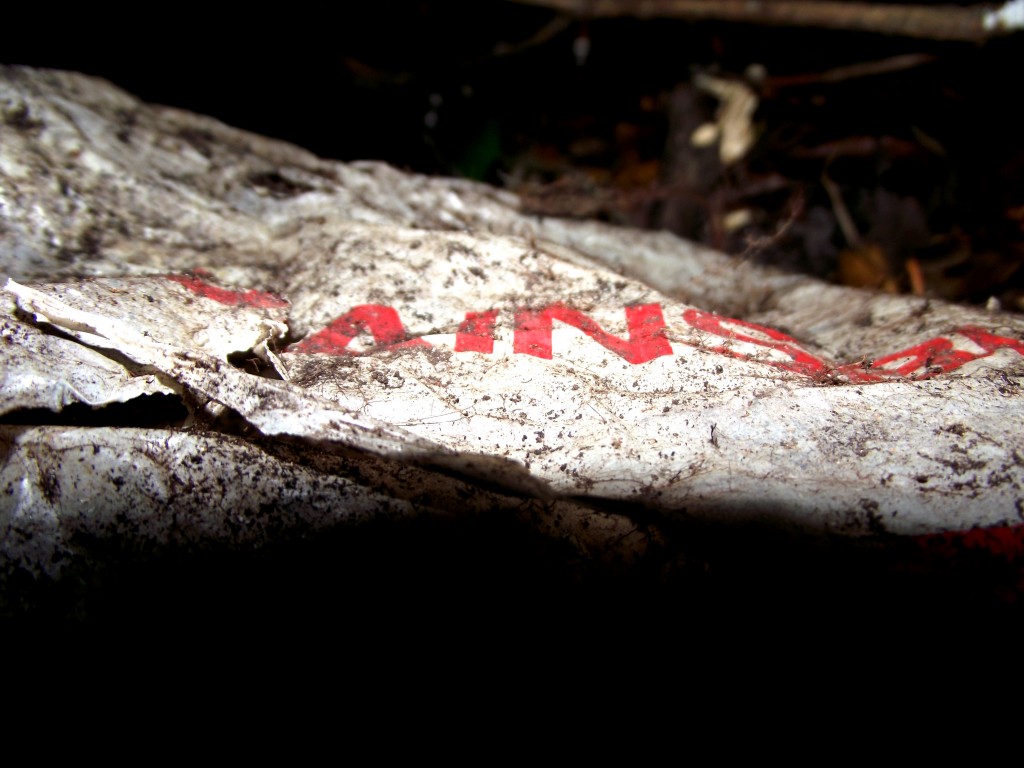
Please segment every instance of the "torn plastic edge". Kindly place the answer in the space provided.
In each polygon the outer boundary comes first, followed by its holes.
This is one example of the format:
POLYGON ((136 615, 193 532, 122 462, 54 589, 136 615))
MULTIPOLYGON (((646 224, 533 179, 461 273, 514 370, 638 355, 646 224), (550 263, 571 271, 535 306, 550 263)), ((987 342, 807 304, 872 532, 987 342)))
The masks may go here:
MULTIPOLYGON (((272 293, 253 289, 245 290, 228 289, 215 285, 208 280, 210 273, 202 268, 197 268, 188 275, 164 275, 165 278, 182 286, 198 296, 212 300, 227 306, 247 306, 263 309, 276 309, 290 307, 290 302, 272 293)), ((284 381, 291 381, 286 363, 270 347, 271 338, 283 338, 288 332, 287 326, 275 323, 275 326, 251 351, 271 366, 284 381)))
MULTIPOLYGON (((511 460, 486 454, 458 452, 385 422, 362 417, 357 414, 320 402, 314 412, 301 413, 307 394, 288 388, 274 390, 280 399, 276 408, 269 409, 228 396, 232 390, 249 391, 238 377, 250 377, 225 361, 205 353, 185 350, 144 337, 106 317, 74 308, 42 292, 8 279, 4 290, 14 295, 26 310, 60 328, 82 328, 93 334, 127 346, 123 353, 137 362, 156 367, 178 382, 182 387, 236 411, 244 420, 268 437, 297 437, 340 445, 374 454, 397 458, 499 485, 509 493, 532 498, 549 499, 555 496, 544 480, 530 474, 529 469, 511 460), (220 372, 217 376, 196 376, 190 368, 205 358, 205 369, 220 372)), ((261 379, 266 387, 279 382, 261 379)))

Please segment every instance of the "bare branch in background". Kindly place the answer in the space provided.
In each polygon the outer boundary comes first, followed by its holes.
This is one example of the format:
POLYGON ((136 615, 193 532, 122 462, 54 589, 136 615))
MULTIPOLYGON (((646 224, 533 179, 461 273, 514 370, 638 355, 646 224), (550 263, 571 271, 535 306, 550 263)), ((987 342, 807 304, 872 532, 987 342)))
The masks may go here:
POLYGON ((1024 0, 1014 0, 1001 5, 991 4, 962 7, 901 4, 897 5, 829 0, 763 0, 757 3, 746 0, 517 0, 521 3, 545 7, 581 18, 622 17, 647 18, 710 19, 755 24, 818 27, 943 40, 980 41, 1024 28, 1024 0))

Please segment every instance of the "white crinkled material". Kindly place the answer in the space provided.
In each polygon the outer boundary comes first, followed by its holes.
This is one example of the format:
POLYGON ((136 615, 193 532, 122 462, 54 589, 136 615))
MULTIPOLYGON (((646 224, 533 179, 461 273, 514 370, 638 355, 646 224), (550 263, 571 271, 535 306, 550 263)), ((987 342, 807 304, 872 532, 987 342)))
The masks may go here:
POLYGON ((273 525, 240 525, 277 503, 295 527, 458 507, 440 499, 454 487, 478 490, 481 508, 527 503, 567 521, 561 533, 583 549, 599 529, 626 541, 617 523, 600 525, 581 502, 592 499, 634 504, 668 519, 750 521, 839 536, 918 536, 987 528, 1018 531, 1024 516, 1024 442, 1021 437, 1024 322, 1017 317, 914 299, 872 295, 744 265, 665 235, 523 216, 511 196, 479 185, 409 176, 376 164, 343 165, 185 113, 147 108, 104 84, 74 75, 7 70, 0 91, 20 117, 6 122, 0 143, 2 212, 0 267, 9 275, 2 308, 0 413, 130 401, 144 394, 179 394, 194 415, 234 413, 251 432, 239 436, 181 428, 3 427, 6 462, 0 472, 0 552, 9 567, 56 575, 76 551, 71 541, 82 526, 108 531, 129 515, 134 536, 245 540, 272 535, 273 525), (70 168, 68 185, 88 204, 66 211, 35 176, 9 172, 32 163, 70 168), (320 471, 266 446, 360 458, 359 477, 320 471), (88 153, 66 147, 72 121, 87 122, 88 153), (132 111, 132 141, 120 141, 114 120, 132 111), (90 243, 68 261, 67 243, 90 243), (57 93, 78 105, 58 108, 57 93))

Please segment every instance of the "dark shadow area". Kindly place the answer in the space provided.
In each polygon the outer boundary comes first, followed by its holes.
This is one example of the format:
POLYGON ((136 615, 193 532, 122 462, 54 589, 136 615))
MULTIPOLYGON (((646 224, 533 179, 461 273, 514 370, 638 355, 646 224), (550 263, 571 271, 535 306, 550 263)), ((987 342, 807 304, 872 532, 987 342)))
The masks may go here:
POLYGON ((869 639, 882 644, 902 635, 930 635, 937 644, 969 627, 972 633, 1011 635, 1022 628, 1018 569, 1011 563, 969 553, 952 562, 902 541, 824 542, 765 529, 680 526, 669 528, 662 550, 634 568, 622 569, 582 560, 569 550, 503 515, 454 523, 428 520, 372 523, 304 536, 291 534, 258 548, 211 544, 200 549, 165 546, 156 549, 125 539, 77 542, 89 553, 90 566, 72 565, 59 583, 43 583, 24 576, 10 581, 7 597, 20 596, 23 605, 2 622, 8 639, 54 633, 90 642, 129 637, 160 644, 199 636, 226 639, 317 638, 321 650, 336 645, 376 654, 406 642, 448 653, 464 644, 610 641, 647 644, 646 651, 655 656, 691 642, 769 642, 802 636, 869 639))
POLYGON ((124 403, 115 403, 100 407, 93 407, 83 403, 71 403, 58 412, 40 408, 15 411, 0 416, 0 423, 30 426, 56 425, 82 427, 115 427, 160 428, 181 426, 190 414, 179 396, 163 394, 140 395, 124 403))

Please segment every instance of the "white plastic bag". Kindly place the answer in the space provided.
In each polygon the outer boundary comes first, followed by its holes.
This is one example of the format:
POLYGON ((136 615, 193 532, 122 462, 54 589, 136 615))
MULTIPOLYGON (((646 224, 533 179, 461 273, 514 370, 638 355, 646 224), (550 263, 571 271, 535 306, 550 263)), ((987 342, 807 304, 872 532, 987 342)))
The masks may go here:
POLYGON ((369 517, 451 513, 453 493, 471 508, 526 508, 546 532, 588 555, 611 548, 627 559, 643 556, 651 536, 635 519, 638 508, 667 523, 752 523, 828 537, 980 543, 1000 557, 1019 557, 1024 509, 1024 442, 1021 437, 1024 320, 914 298, 871 295, 741 264, 668 236, 519 215, 513 197, 473 184, 408 176, 380 165, 331 163, 192 115, 145 107, 103 83, 76 76, 15 70, 0 85, 36 121, 31 132, 6 126, 1 147, 5 270, 0 407, 5 460, 0 477, 0 552, 7 578, 18 570, 57 579, 70 562, 95 556, 79 543, 82 530, 148 540, 270 541, 277 532, 346 524, 369 517), (183 423, 160 427, 19 425, 36 410, 130 402, 156 394, 178 396, 192 415, 183 423), (29 163, 64 168, 79 206, 65 211, 29 163), (307 466, 312 456, 357 456, 358 470, 307 466), (130 142, 116 138, 124 110, 132 113, 130 142), (91 251, 67 246, 89 232, 91 251), (270 515, 276 524, 238 525, 270 515), (121 227, 96 231, 104 216, 121 227), (283 446, 306 459, 282 460, 283 446))

